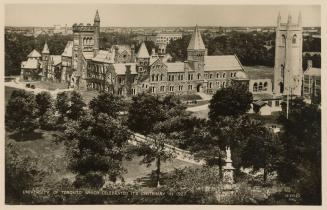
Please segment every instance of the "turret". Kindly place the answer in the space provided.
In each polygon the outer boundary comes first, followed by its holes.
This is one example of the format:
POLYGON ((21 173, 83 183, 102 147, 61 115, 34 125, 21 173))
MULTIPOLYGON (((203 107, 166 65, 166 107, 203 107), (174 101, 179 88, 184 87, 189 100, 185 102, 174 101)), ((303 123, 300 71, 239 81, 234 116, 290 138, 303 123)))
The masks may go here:
POLYGON ((279 11, 277 19, 277 27, 279 27, 281 22, 281 15, 279 11))
POLYGON ((47 77, 48 66, 50 54, 49 48, 48 47, 47 42, 45 42, 42 52, 41 51, 42 57, 42 80, 45 80, 47 77))
POLYGON ((301 12, 299 12, 298 21, 298 26, 301 27, 302 27, 302 17, 301 12))
POLYGON ((95 54, 97 54, 98 49, 99 50, 100 34, 100 19, 99 14, 97 9, 96 12, 94 20, 94 25, 95 29, 94 34, 94 48, 93 46, 95 54))
POLYGON ((145 43, 143 42, 140 47, 136 56, 137 71, 141 73, 142 72, 146 72, 149 65, 150 56, 146 47, 145 43))
POLYGON ((187 61, 188 59, 189 63, 193 63, 194 69, 196 70, 200 70, 204 68, 204 58, 206 51, 206 49, 200 33, 197 25, 196 25, 187 49, 187 61))

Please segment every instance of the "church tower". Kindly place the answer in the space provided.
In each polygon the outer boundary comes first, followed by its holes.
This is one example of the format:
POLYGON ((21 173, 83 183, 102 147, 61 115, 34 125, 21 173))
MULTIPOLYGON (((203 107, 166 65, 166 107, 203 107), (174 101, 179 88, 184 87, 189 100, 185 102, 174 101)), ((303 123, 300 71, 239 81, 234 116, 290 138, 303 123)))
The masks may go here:
POLYGON ((300 13, 298 17, 297 23, 293 23, 291 15, 288 15, 287 23, 281 23, 281 15, 279 14, 277 18, 276 36, 275 47, 275 54, 274 77, 274 93, 278 95, 282 95, 289 94, 300 96, 301 95, 302 81, 303 70, 302 67, 302 41, 303 43, 302 34, 302 18, 300 13))
POLYGON ((148 77, 149 75, 148 69, 149 67, 150 60, 150 56, 146 47, 145 43, 143 41, 136 55, 136 70, 138 74, 140 82, 141 81, 142 81, 148 77))
POLYGON ((95 55, 99 49, 100 35, 100 19, 99 14, 97 9, 96 14, 94 20, 94 25, 95 29, 94 34, 94 47, 95 55))
POLYGON ((50 53, 47 43, 48 42, 45 42, 42 52, 42 80, 45 80, 47 77, 48 65, 49 61, 50 53))
POLYGON ((187 60, 189 64, 193 66, 194 70, 203 70, 204 68, 204 57, 206 53, 206 49, 197 25, 196 25, 187 49, 187 60))

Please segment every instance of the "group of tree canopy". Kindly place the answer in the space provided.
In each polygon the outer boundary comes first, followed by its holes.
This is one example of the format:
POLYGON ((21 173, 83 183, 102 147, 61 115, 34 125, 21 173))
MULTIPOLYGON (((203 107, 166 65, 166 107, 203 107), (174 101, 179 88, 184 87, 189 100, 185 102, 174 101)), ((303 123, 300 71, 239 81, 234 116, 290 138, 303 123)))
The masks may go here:
MULTIPOLYGON (((204 33, 202 36, 209 55, 223 55, 236 54, 240 60, 242 64, 250 66, 254 65, 273 66, 274 64, 274 49, 273 45, 275 38, 275 33, 268 33, 250 32, 252 33, 238 32, 234 31, 225 35, 218 35, 214 36, 209 33, 204 33), (266 41, 272 41, 272 48, 266 48, 265 45, 266 41)), ((37 37, 28 37, 21 34, 5 34, 5 71, 6 75, 16 75, 20 73, 20 65, 22 61, 26 60, 26 57, 34 48, 41 52, 45 41, 47 41, 51 54, 55 54, 60 55, 63 51, 67 41, 73 39, 72 35, 55 35, 51 36, 45 35, 41 35, 37 37)), ((134 40, 137 35, 133 33, 122 33, 112 32, 110 33, 101 33, 100 38, 100 47, 103 49, 109 49, 112 45, 119 44, 125 44, 130 45, 134 44, 136 52, 141 44, 134 40)), ((184 35, 182 39, 175 40, 171 40, 167 47, 167 52, 170 53, 175 61, 182 61, 186 60, 187 52, 187 48, 191 35, 184 35)), ((321 39, 310 38, 303 40, 303 52, 321 52, 321 39)), ((314 67, 320 67, 320 55, 306 55, 303 60, 303 67, 306 67, 307 60, 312 59, 314 67)), ((153 41, 146 41, 146 45, 149 52, 151 52, 151 48, 158 48, 153 41)))
MULTIPOLYGON (((62 180, 54 189, 115 189, 140 192, 142 185, 114 184, 119 180, 123 184, 126 171, 122 164, 123 160, 129 160, 136 155, 143 157, 139 164, 156 165, 147 187, 152 187, 153 191, 175 195, 182 192, 187 193, 183 196, 165 196, 153 198, 132 196, 118 197, 90 197, 84 195, 70 197, 67 195, 43 196, 22 195, 23 189, 36 187, 40 180, 46 179, 47 172, 35 166, 37 159, 32 161, 18 153, 13 144, 6 144, 6 202, 22 201, 40 203, 134 203, 196 203, 200 204, 219 203, 214 192, 205 189, 210 186, 217 191, 224 186, 222 182, 224 160, 226 156, 225 150, 228 145, 231 149, 236 182, 245 189, 230 200, 232 204, 252 203, 255 199, 249 189, 254 185, 265 186, 278 183, 288 186, 300 195, 298 204, 321 204, 321 110, 316 104, 305 104, 301 98, 291 99, 288 118, 286 118, 285 103, 278 122, 282 125, 282 133, 274 134, 261 120, 255 120, 247 114, 252 102, 252 94, 243 86, 223 88, 217 91, 210 102, 208 120, 198 118, 191 115, 176 95, 158 96, 145 93, 139 94, 128 101, 106 92, 101 93, 87 104, 77 91, 58 93, 55 99, 47 92, 42 92, 36 95, 22 90, 13 91, 7 105, 5 119, 7 131, 18 133, 22 138, 37 128, 44 130, 56 130, 63 133, 61 140, 65 142, 68 168, 76 175, 74 181, 62 180), (168 174, 162 172, 163 163, 176 158, 175 148, 170 146, 190 151, 197 158, 205 161, 205 166, 174 171, 168 174), (262 178, 251 178, 240 169, 251 168, 252 172, 263 171, 262 178), (143 135, 146 141, 135 144, 135 133, 143 135), (268 178, 274 174, 278 175, 274 178, 268 178)), ((269 198, 274 200, 276 205, 278 199, 285 198, 279 194, 269 198)))

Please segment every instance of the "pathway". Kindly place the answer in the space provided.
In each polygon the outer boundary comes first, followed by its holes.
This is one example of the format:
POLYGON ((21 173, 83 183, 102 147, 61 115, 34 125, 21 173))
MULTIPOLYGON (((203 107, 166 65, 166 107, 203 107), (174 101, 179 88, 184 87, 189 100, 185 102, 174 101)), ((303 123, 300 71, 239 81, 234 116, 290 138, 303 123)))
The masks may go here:
POLYGON ((58 93, 66 91, 71 91, 75 89, 60 89, 52 90, 37 88, 34 89, 26 87, 26 83, 23 83, 19 81, 19 78, 17 78, 14 80, 9 82, 5 82, 5 86, 14 88, 21 89, 32 92, 35 94, 37 94, 41 92, 46 91, 50 93, 53 97, 56 97, 58 93))

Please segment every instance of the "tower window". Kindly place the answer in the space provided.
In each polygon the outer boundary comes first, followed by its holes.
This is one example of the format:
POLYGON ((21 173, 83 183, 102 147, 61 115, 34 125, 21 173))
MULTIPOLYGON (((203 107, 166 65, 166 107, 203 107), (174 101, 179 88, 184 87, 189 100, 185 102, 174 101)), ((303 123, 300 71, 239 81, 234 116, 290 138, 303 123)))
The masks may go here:
POLYGON ((297 39, 297 35, 295 35, 297 34, 293 35, 292 39, 292 43, 295 44, 296 44, 297 39))

